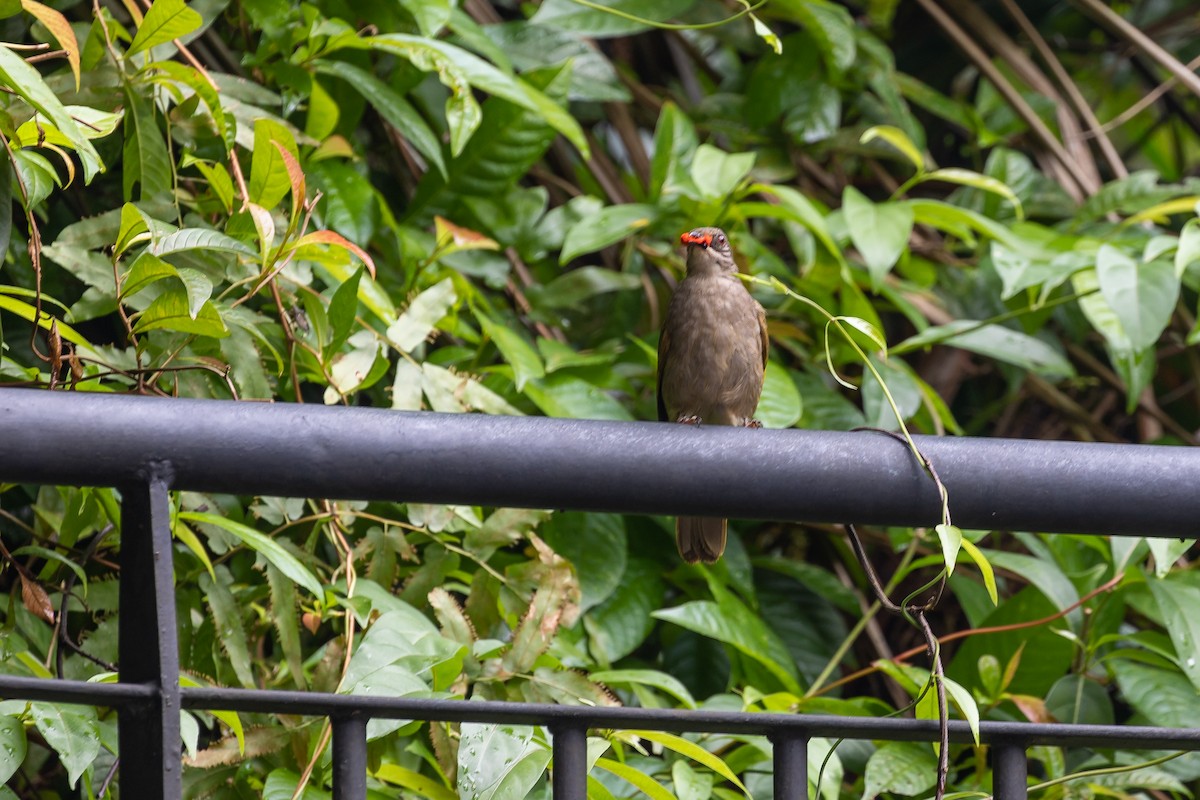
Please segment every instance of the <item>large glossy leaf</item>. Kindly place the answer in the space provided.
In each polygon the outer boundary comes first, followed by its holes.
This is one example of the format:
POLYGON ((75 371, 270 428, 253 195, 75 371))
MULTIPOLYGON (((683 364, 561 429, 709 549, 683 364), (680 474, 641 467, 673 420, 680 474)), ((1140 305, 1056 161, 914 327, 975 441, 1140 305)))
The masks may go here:
POLYGON ((1200 692, 1200 618, 1196 615, 1200 605, 1200 588, 1186 581, 1168 578, 1162 579, 1149 579, 1147 583, 1162 616, 1163 622, 1175 648, 1178 666, 1200 692))
POLYGON ((766 367, 763 391, 755 416, 768 428, 790 428, 800 420, 802 413, 802 404, 801 397, 788 371, 772 360, 766 367))
POLYGON ((597 214, 580 220, 567 231, 560 256, 560 263, 565 264, 581 255, 593 252, 620 241, 651 224, 657 213, 654 206, 642 204, 626 204, 605 207, 597 214))
POLYGON ((67 770, 69 784, 74 787, 83 771, 88 768, 99 754, 101 745, 95 710, 89 707, 41 702, 34 702, 29 705, 29 713, 42 737, 52 747, 67 770))
POLYGON ((692 182, 699 190, 702 197, 713 200, 720 200, 733 192, 750 171, 755 161, 755 153, 727 153, 708 144, 702 144, 697 148, 692 160, 691 171, 692 182))
POLYGON ((1155 261, 1140 263, 1111 245, 1102 245, 1097 255, 1096 273, 1102 295, 1118 319, 1133 348, 1139 350, 1153 345, 1168 325, 1179 295, 1180 285, 1172 264, 1165 261, 1155 261))
POLYGON ((927 791, 933 787, 937 770, 936 759, 931 747, 924 743, 900 742, 888 742, 877 749, 868 760, 864 777, 863 800, 872 800, 886 791, 908 796, 915 796, 927 791))
POLYGON ((761 619, 732 597, 727 597, 720 603, 705 600, 691 601, 675 607, 654 612, 653 616, 729 645, 760 664, 777 679, 784 688, 797 694, 801 692, 795 665, 785 647, 761 619))
POLYGON ((522 726, 463 723, 458 750, 458 796, 464 800, 505 800, 526 797, 550 762, 550 748, 534 740, 533 727, 522 726))
POLYGON ((145 332, 160 329, 218 338, 228 336, 229 332, 216 307, 211 301, 205 300, 194 311, 190 302, 188 289, 174 286, 158 296, 138 317, 134 325, 134 332, 145 332))
POLYGON ((263 118, 256 121, 254 127, 254 141, 251 163, 251 172, 247 186, 250 201, 270 211, 291 191, 291 180, 288 168, 279 148, 283 148, 298 162, 299 156, 294 137, 288 127, 270 118, 263 118))
POLYGON ((874 203, 852 186, 848 186, 843 193, 843 211, 851 240, 859 251, 871 275, 873 284, 878 287, 884 278, 907 248, 914 221, 914 210, 908 205, 894 202, 874 203))
POLYGON ((539 378, 545 374, 542 362, 535 349, 513 330, 492 320, 486 316, 478 314, 478 319, 486 334, 490 337, 505 359, 512 366, 514 383, 518 391, 521 391, 529 380, 539 378))
POLYGON ((16 717, 7 714, 0 716, 0 778, 7 784, 9 779, 21 765, 25 758, 27 750, 27 741, 24 726, 16 717))

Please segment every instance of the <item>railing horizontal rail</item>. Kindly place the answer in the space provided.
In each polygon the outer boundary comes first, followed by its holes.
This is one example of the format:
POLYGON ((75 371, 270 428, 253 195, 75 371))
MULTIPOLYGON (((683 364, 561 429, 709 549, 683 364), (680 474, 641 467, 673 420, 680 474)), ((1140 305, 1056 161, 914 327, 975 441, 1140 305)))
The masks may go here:
MULTIPOLYGON (((304 716, 361 716, 370 718, 556 726, 561 724, 598 729, 645 729, 680 732, 780 734, 906 741, 937 741, 939 728, 934 720, 694 710, 559 705, 507 702, 474 702, 446 699, 418 699, 274 690, 184 687, 180 690, 183 709, 286 714, 304 716)), ((982 744, 1019 743, 1026 746, 1047 744, 1070 746, 1200 750, 1200 728, 1172 729, 1158 727, 985 721, 979 724, 982 744)), ((147 698, 153 689, 139 684, 105 684, 0 676, 0 695, 78 704, 114 706, 147 698)), ((962 743, 973 741, 966 722, 950 721, 950 740, 962 743)))
POLYGON ((74 680, 56 680, 6 675, 0 675, 0 699, 18 698, 25 700, 68 703, 84 705, 101 705, 114 708, 143 703, 157 695, 153 686, 137 683, 96 683, 74 680))
MULTIPOLYGON (((735 429, 719 427, 389 411, 0 389, 0 481, 109 486, 161 473, 173 488, 226 493, 373 499, 670 514, 686 513, 760 519, 923 525, 940 520, 938 492, 903 444, 879 433, 735 429)), ((1156 536, 1196 536, 1200 528, 1200 448, 969 438, 915 437, 948 488, 955 522, 962 527, 1156 536)))
MULTIPOLYGON (((119 751, 138 753, 121 765, 121 789, 131 796, 168 800, 180 797, 180 708, 320 716, 333 722, 333 800, 365 800, 368 718, 545 725, 551 731, 555 799, 585 799, 588 728, 759 734, 771 738, 777 797, 805 794, 807 740, 815 737, 935 742, 938 724, 927 720, 394 698, 267 690, 179 687, 169 490, 675 514, 681 513, 782 520, 922 525, 942 518, 936 487, 904 444, 877 432, 778 431, 638 423, 396 412, 385 410, 146 398, 0 388, 0 482, 121 487, 122 497, 120 684, 0 676, 0 697, 114 707, 119 713, 119 751)), ((962 438, 915 437, 949 491, 953 520, 962 527, 1149 536, 1197 536, 1200 525, 1200 448, 962 438)), ((994 790, 1002 800, 1025 800, 1028 775, 1026 748, 1035 744, 1200 751, 1200 730, 987 721, 980 724, 980 739, 993 747, 994 790)), ((967 723, 953 721, 949 737, 958 743, 972 740, 967 723)))

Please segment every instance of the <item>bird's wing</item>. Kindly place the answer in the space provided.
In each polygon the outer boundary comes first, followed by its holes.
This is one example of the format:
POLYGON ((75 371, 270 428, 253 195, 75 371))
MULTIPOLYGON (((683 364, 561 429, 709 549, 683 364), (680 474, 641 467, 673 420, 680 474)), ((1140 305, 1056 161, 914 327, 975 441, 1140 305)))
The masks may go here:
POLYGON ((663 395, 663 377, 665 364, 669 354, 671 338, 669 334, 667 326, 664 325, 660 337, 658 349, 657 385, 656 389, 658 421, 669 421, 663 395))
POLYGON ((769 351, 769 338, 764 308, 760 304, 757 309, 757 314, 759 331, 761 338, 761 353, 764 372, 768 361, 769 351))

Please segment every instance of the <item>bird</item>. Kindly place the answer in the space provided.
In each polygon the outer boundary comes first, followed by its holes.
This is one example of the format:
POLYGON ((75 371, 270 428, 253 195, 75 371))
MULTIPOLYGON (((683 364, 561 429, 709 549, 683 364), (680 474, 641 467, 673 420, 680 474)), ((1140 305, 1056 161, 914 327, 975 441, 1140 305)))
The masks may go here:
MULTIPOLYGON (((764 310, 739 280, 731 246, 723 229, 703 226, 681 234, 681 242, 686 248, 687 273, 670 301, 658 344, 657 407, 659 420, 680 423, 762 427, 754 417, 763 387, 769 342, 764 310)), ((685 516, 677 518, 676 539, 681 558, 688 563, 715 563, 726 547, 727 519, 685 516)))

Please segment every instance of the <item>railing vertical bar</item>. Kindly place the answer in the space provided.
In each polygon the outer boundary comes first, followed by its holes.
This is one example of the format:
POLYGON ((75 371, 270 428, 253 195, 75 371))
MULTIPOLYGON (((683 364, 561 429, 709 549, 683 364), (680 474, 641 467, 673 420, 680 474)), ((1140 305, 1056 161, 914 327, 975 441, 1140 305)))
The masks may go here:
POLYGON ((333 794, 334 800, 365 800, 367 792, 366 778, 367 766, 367 757, 366 720, 358 715, 332 718, 332 740, 333 794))
POLYGON ((161 475, 151 474, 145 482, 123 485, 120 563, 118 651, 120 682, 148 684, 156 691, 148 701, 132 703, 118 710, 119 777, 122 796, 147 800, 177 800, 182 795, 178 640, 177 636, 168 483, 161 475))
POLYGON ((552 789, 554 800, 586 800, 587 790, 587 745, 586 728, 574 725, 562 725, 551 727, 553 760, 552 789))
POLYGON ((1028 796, 1028 766, 1026 750, 1024 746, 1017 744, 1000 744, 992 747, 993 793, 996 800, 1025 800, 1028 796))
POLYGON ((808 800, 807 752, 808 737, 783 734, 772 737, 774 774, 773 781, 775 800, 808 800))

